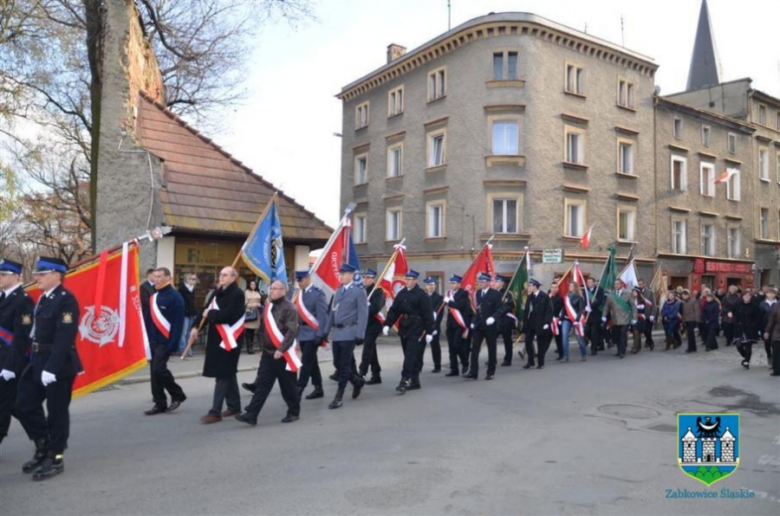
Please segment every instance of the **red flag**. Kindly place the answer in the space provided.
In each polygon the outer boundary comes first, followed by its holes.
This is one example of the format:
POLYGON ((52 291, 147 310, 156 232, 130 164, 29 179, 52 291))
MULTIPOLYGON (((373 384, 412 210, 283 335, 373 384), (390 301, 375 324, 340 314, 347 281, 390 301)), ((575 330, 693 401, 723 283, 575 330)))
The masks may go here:
MULTIPOLYGON (((578 318, 568 296, 570 282, 576 282, 582 290, 584 283, 582 275, 578 262, 576 262, 561 278, 558 283, 558 293, 562 298, 564 302, 564 310, 569 320, 573 322, 573 326, 576 334, 580 337, 584 337, 584 331, 582 315, 585 315, 585 310, 578 318)), ((554 324, 557 325, 558 314, 554 314, 554 324)))
POLYGON ((729 168, 726 172, 722 173, 720 177, 714 181, 714 184, 718 184, 726 182, 731 179, 731 177, 735 175, 737 173, 737 169, 733 168, 729 168))
POLYGON ((408 271, 408 265, 405 255, 406 247, 401 244, 394 246, 395 253, 395 257, 388 265, 385 273, 381 280, 380 286, 385 293, 386 304, 389 308, 395 298, 397 292, 405 286, 405 276, 408 271))
MULTIPOLYGON (((98 260, 67 273, 63 284, 78 300, 80 311, 79 331, 76 344, 84 372, 77 377, 73 386, 73 396, 78 397, 110 384, 146 366, 147 362, 148 342, 141 312, 138 269, 138 251, 135 244, 126 244, 123 249, 113 253, 107 257, 102 268, 98 260), (96 294, 96 286, 100 275, 104 274, 104 289, 101 296, 96 294), (96 315, 95 301, 102 296, 100 309, 96 315)), ((41 294, 39 287, 32 287, 28 293, 37 301, 41 294)))
POLYGON ((593 228, 595 224, 592 224, 589 228, 585 235, 582 237, 581 242, 581 248, 586 249, 588 249, 589 246, 591 241, 592 233, 593 228))
POLYGON ((495 277, 495 269, 490 244, 486 244, 467 270, 464 274, 461 285, 468 293, 473 305, 475 305, 474 295, 476 291, 476 285, 477 277, 480 272, 484 272, 490 275, 491 277, 495 277))
POLYGON ((332 296, 341 284, 339 279, 338 272, 342 264, 345 260, 345 254, 350 247, 344 243, 349 241, 349 225, 342 219, 342 224, 335 230, 312 269, 312 280, 314 284, 323 290, 328 298, 332 296))

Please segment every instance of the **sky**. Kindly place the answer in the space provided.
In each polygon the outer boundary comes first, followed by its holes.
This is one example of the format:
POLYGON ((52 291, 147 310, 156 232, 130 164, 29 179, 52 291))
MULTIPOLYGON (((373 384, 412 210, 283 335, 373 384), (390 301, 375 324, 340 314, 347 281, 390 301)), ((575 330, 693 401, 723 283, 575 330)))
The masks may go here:
MULTIPOLYGON (((339 186, 341 171, 341 139, 333 134, 342 132, 341 102, 334 97, 343 87, 386 63, 386 45, 397 42, 410 50, 446 32, 448 25, 447 0, 321 0, 314 2, 314 19, 294 27, 282 22, 262 28, 247 67, 248 98, 224 117, 222 133, 213 135, 221 146, 333 227, 339 221, 339 186)), ((663 95, 685 90, 701 0, 575 0, 451 0, 452 27, 491 12, 530 12, 606 40, 653 58, 660 66, 655 79, 663 95)), ((776 28, 780 15, 780 0, 709 0, 708 4, 723 73, 722 81, 752 77, 753 87, 780 98, 780 49, 776 28)))

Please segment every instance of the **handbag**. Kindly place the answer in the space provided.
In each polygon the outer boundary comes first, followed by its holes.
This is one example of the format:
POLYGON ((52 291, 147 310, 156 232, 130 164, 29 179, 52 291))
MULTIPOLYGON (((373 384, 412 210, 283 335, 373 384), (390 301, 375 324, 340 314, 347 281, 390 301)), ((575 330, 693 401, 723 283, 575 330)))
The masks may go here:
POLYGON ((259 316, 258 311, 256 308, 250 308, 246 310, 245 315, 245 322, 250 322, 257 321, 259 316))

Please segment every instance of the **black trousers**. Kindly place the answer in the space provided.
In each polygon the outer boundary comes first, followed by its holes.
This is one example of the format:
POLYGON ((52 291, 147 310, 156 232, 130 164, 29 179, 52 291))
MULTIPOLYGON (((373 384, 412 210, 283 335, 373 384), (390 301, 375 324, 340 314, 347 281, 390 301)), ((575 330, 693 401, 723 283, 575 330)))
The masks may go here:
POLYGON ((696 345, 695 330, 698 325, 698 323, 694 321, 684 322, 685 325, 687 338, 687 350, 692 352, 697 350, 697 346, 696 345))
POLYGON ((591 348, 591 353, 595 355, 599 350, 603 349, 603 335, 601 325, 601 316, 591 313, 587 320, 585 327, 586 338, 590 342, 591 348))
POLYGON ((212 407, 208 414, 217 416, 221 415, 223 405, 226 401, 227 409, 241 411, 241 406, 240 395, 238 387, 237 377, 235 374, 227 378, 215 378, 215 387, 212 407))
POLYGON ((504 361, 506 363, 511 364, 512 361, 513 349, 512 331, 513 329, 511 324, 506 323, 499 329, 499 333, 503 341, 505 350, 504 361))
POLYGON ((776 340, 771 342, 771 362, 773 373, 780 374, 780 340, 776 340))
POLYGON ((750 341, 745 342, 737 341, 736 344, 737 350, 744 360, 749 363, 751 359, 752 355, 752 349, 754 342, 750 341))
MULTIPOLYGON (((772 343, 768 340, 761 339, 764 341, 765 350, 768 362, 771 366, 773 358, 776 354, 777 353, 773 353, 772 343)), ((2 435, 1 432, 0 435, 2 435)))
POLYGON ((246 348, 247 352, 252 352, 254 347, 254 341, 256 333, 256 329, 252 329, 246 328, 245 331, 245 339, 246 348))
MULTIPOLYGON (((717 324, 705 324, 706 338, 705 344, 707 349, 717 349, 718 347, 716 338, 717 324)), ((733 338, 733 324, 731 330, 733 338)), ((723 332, 726 333, 726 331, 723 332)))
POLYGON ((282 396, 288 407, 287 415, 299 416, 300 408, 296 384, 296 373, 286 370, 287 361, 283 358, 277 359, 263 351, 259 365, 257 386, 249 404, 245 409, 246 413, 257 418, 277 379, 282 396))
MULTIPOLYGON (((435 368, 439 369, 441 366, 441 353, 440 336, 441 330, 437 328, 437 333, 434 335, 430 344, 432 360, 435 368)), ((423 358, 425 346, 424 340, 422 345, 423 353, 421 354, 420 367, 421 371, 423 366, 424 361, 423 358)))
POLYGON ((538 360, 538 366, 544 366, 546 353, 552 340, 553 334, 547 330, 537 334, 533 328, 528 328, 525 333, 526 335, 526 352, 528 356, 527 365, 535 366, 535 361, 538 360), (536 339, 538 350, 536 354, 533 344, 534 339, 536 339))
POLYGON ((336 373, 338 377, 338 389, 346 389, 347 383, 354 383, 358 380, 355 364, 354 356, 355 340, 349 341, 335 341, 332 346, 334 364, 337 370, 336 373))
MULTIPOLYGON (((642 333, 643 333, 645 339, 645 343, 649 348, 654 348, 654 341, 652 337, 652 333, 654 325, 654 322, 650 322, 649 317, 645 322, 644 328, 642 333)), ((682 342, 678 340, 677 344, 679 345, 682 342)))
POLYGON ((36 375, 32 362, 23 372, 19 381, 16 408, 17 416, 32 440, 44 439, 48 441, 48 450, 55 454, 62 454, 67 448, 70 424, 69 411, 73 384, 76 377, 60 378, 44 387, 42 383, 40 374, 36 375), (44 414, 43 405, 46 401, 46 414, 44 414))
POLYGON ((559 357, 563 357, 563 341, 562 326, 558 326, 558 335, 552 335, 555 342, 556 348, 556 352, 559 357))
MULTIPOLYGON (((19 378, 18 377, 10 381, 0 380, 0 443, 7 436, 11 421, 13 415, 18 421, 19 417, 15 407, 16 404, 19 378)), ((28 429, 24 427, 25 432, 27 433, 28 437, 32 438, 28 429)))
POLYGON ((474 335, 472 341, 472 345, 470 362, 471 364, 470 373, 475 376, 479 371, 479 356, 483 341, 487 341, 488 355, 487 374, 490 375, 494 374, 497 360, 497 341, 498 333, 496 329, 489 329, 483 330, 477 327, 473 331, 474 335))
POLYGON ((377 340, 382 330, 378 331, 367 331, 365 336, 359 369, 359 373, 361 376, 365 376, 370 368, 372 376, 379 376, 381 372, 381 367, 378 360, 377 347, 377 340))
POLYGON ((464 341, 467 342, 467 338, 463 336, 464 330, 456 325, 448 325, 447 329, 448 351, 449 351, 450 365, 451 372, 460 372, 458 365, 460 360, 461 365, 465 370, 468 366, 469 360, 468 355, 463 352, 464 348, 464 341))
POLYGON ((727 346, 731 345, 732 341, 734 340, 735 324, 731 323, 722 323, 722 327, 726 341, 727 346))
POLYGON ((617 347, 617 356, 624 356, 626 353, 628 334, 628 325, 612 325, 612 334, 613 342, 617 347))
POLYGON ((318 341, 300 341, 300 347, 302 354, 302 365, 300 369, 297 384, 298 388, 305 388, 308 384, 310 377, 314 387, 322 389, 322 377, 317 356, 319 345, 318 341))
POLYGON ((425 342, 420 337, 420 333, 414 332, 414 333, 401 337, 401 343, 404 354, 404 360, 402 370, 402 378, 405 379, 419 380, 419 373, 422 366, 421 356, 424 350, 422 342, 425 342))
POLYGON ((186 397, 181 387, 176 383, 173 375, 167 366, 170 354, 166 349, 166 344, 155 344, 152 349, 152 360, 150 365, 151 375, 151 389, 154 402, 156 406, 164 408, 167 406, 166 390, 170 394, 172 401, 184 401, 186 397))

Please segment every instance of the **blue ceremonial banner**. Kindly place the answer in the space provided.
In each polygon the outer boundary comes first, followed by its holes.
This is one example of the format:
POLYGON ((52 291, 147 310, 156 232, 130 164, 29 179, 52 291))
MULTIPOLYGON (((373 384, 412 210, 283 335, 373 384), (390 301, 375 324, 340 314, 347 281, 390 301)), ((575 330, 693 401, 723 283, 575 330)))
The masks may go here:
POLYGON ((278 214, 277 197, 274 195, 250 234, 241 251, 242 257, 247 266, 251 269, 265 282, 269 284, 273 281, 278 280, 288 283, 284 254, 281 225, 278 214))
POLYGON ((346 262, 355 267, 358 272, 355 274, 354 281, 355 283, 362 282, 362 277, 360 273, 360 267, 359 258, 354 245, 352 237, 350 232, 349 236, 348 249, 348 254, 346 262))

